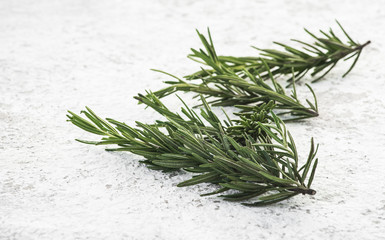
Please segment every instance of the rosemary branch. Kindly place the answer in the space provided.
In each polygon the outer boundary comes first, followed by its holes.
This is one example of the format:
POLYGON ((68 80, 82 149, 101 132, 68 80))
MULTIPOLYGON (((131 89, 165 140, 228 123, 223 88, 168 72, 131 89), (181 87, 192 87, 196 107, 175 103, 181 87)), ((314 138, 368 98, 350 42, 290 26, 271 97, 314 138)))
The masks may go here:
POLYGON ((316 41, 313 45, 299 40, 293 40, 303 45, 303 50, 294 48, 287 45, 275 42, 279 46, 284 47, 284 52, 272 49, 258 49, 263 53, 257 57, 245 57, 217 56, 210 32, 208 30, 208 39, 202 34, 197 31, 199 37, 205 49, 191 49, 193 53, 188 58, 210 67, 187 76, 182 79, 159 70, 155 70, 174 77, 177 81, 165 81, 169 86, 154 93, 157 97, 161 98, 178 91, 191 92, 202 94, 207 98, 213 98, 209 103, 214 106, 234 106, 240 108, 242 112, 248 112, 254 107, 273 100, 278 114, 286 121, 290 121, 318 116, 318 109, 316 97, 311 87, 306 83, 314 98, 313 102, 306 99, 307 105, 302 104, 297 97, 295 82, 304 77, 306 73, 312 70, 311 76, 322 75, 312 81, 315 82, 325 76, 342 59, 347 60, 356 57, 348 70, 343 76, 347 75, 353 68, 358 60, 362 50, 370 41, 363 44, 359 44, 353 41, 340 24, 336 22, 348 39, 347 43, 342 42, 335 34, 331 28, 328 33, 321 30, 323 37, 318 37, 305 29, 316 41), (292 73, 292 77, 288 81, 292 88, 290 95, 286 95, 285 90, 275 79, 292 73), (271 80, 270 84, 266 83, 267 79, 271 80))
MULTIPOLYGON (((260 77, 256 77, 251 74, 244 68, 243 73, 250 77, 248 80, 231 71, 227 66, 221 66, 221 74, 211 76, 202 79, 202 83, 198 84, 190 83, 182 79, 168 73, 158 70, 154 70, 168 75, 173 77, 178 81, 166 81, 170 86, 153 93, 158 97, 162 98, 178 91, 191 92, 202 94, 208 98, 215 98, 208 102, 213 106, 234 106, 238 108, 243 112, 250 112, 256 106, 268 103, 270 101, 274 101, 276 110, 278 110, 277 114, 281 116, 286 122, 318 116, 318 106, 316 97, 311 87, 306 83, 314 98, 313 103, 306 99, 307 106, 303 105, 298 99, 295 84, 290 95, 286 95, 284 88, 274 79, 273 75, 269 72, 273 86, 266 84, 260 77)), ((211 57, 216 59, 216 54, 211 57)))
POLYGON ((151 169, 169 171, 182 169, 197 174, 190 179, 179 184, 179 187, 189 186, 202 183, 209 183, 219 186, 218 190, 202 196, 229 192, 220 196, 229 201, 244 201, 252 198, 259 197, 255 203, 242 203, 251 206, 258 206, 270 204, 284 200, 299 194, 307 194, 314 195, 315 191, 310 188, 314 177, 318 161, 315 157, 318 147, 315 148, 313 138, 307 161, 300 168, 296 147, 291 135, 286 129, 284 124, 271 110, 274 106, 273 101, 254 108, 254 112, 243 116, 236 120, 220 121, 218 117, 214 114, 203 96, 201 98, 203 108, 199 115, 191 109, 182 101, 185 107, 181 109, 182 116, 172 112, 152 93, 148 92, 146 96, 140 95, 135 98, 153 109, 166 118, 166 121, 157 121, 153 124, 147 124, 136 122, 137 128, 131 127, 122 122, 111 119, 104 120, 96 115, 90 108, 83 112, 84 118, 72 112, 67 115, 70 122, 82 129, 94 134, 104 136, 100 141, 91 141, 77 140, 83 143, 98 145, 118 145, 108 151, 127 151, 145 157, 144 163, 151 169))
MULTIPOLYGON (((320 29, 321 37, 317 36, 306 29, 305 30, 316 42, 312 44, 299 40, 293 39, 291 40, 302 45, 302 49, 295 48, 278 42, 273 43, 285 49, 282 51, 271 49, 262 49, 253 47, 261 52, 261 56, 255 57, 244 57, 220 56, 216 58, 216 66, 215 68, 202 57, 202 50, 198 51, 192 48, 193 53, 189 55, 189 58, 212 67, 212 69, 203 69, 193 74, 186 76, 187 80, 206 78, 213 74, 221 74, 220 67, 225 66, 233 72, 238 73, 243 77, 247 77, 243 72, 245 69, 254 76, 259 76, 265 80, 270 78, 270 68, 272 76, 277 77, 283 75, 291 74, 293 68, 295 75, 297 81, 304 77, 308 72, 312 70, 311 77, 322 74, 311 82, 317 82, 330 72, 340 60, 344 59, 345 61, 355 57, 354 61, 349 68, 343 75, 344 78, 354 67, 357 62, 364 47, 370 44, 370 40, 363 44, 359 44, 352 39, 344 29, 340 23, 336 21, 348 41, 345 43, 337 36, 331 28, 328 33, 320 29)), ((210 55, 215 53, 210 34, 210 45, 203 35, 197 32, 205 48, 210 55)), ((291 82, 292 78, 287 80, 291 82)))

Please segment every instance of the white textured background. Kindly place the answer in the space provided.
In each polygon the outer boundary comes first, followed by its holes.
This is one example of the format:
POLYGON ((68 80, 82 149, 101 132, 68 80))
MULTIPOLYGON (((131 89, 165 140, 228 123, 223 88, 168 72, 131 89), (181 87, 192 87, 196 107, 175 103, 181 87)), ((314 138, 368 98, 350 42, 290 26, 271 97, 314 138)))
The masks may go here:
MULTIPOLYGON (((287 239, 384 239, 385 225, 385 126, 385 73, 384 69, 385 53, 385 1, 191 1, 78 1, 25 1, 1 0, 0 5, 0 239, 287 239), (303 156, 307 154, 311 135, 320 145, 318 170, 313 186, 318 192, 314 197, 298 196, 287 201, 263 208, 248 208, 236 203, 225 202, 216 197, 202 198, 198 195, 211 189, 207 186, 176 188, 176 183, 190 176, 166 174, 149 170, 139 163, 140 158, 131 154, 106 153, 102 147, 86 146, 72 140, 75 138, 94 138, 64 121, 67 108, 77 112, 87 105, 102 116, 114 118, 131 124, 136 120, 150 122, 158 116, 136 104, 132 97, 145 89, 159 89, 168 78, 147 69, 152 68, 162 69, 182 76, 198 69, 198 65, 186 59, 190 47, 200 47, 194 28, 204 31, 208 25, 211 29, 218 53, 225 55, 253 55, 257 52, 248 46, 271 47, 272 40, 288 43, 289 38, 311 39, 303 33, 302 26, 314 31, 319 29, 338 28, 333 19, 338 19, 355 40, 362 42, 372 39, 372 44, 365 49, 355 69, 345 79, 340 78, 349 65, 342 63, 323 81, 313 85, 319 99, 320 117, 288 125, 303 156)), ((169 99, 165 101, 177 109, 178 103, 169 99)), ((310 97, 302 86, 301 97, 310 97)), ((192 103, 187 95, 186 102, 192 103)))

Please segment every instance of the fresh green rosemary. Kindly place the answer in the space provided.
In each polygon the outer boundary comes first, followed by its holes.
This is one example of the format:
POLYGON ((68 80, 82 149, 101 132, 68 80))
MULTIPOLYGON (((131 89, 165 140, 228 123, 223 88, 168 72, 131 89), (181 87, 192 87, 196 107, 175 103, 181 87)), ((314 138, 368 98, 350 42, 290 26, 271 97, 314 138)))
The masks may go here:
POLYGON ((210 32, 208 32, 208 41, 205 36, 197 32, 205 50, 198 50, 192 49, 192 54, 188 57, 209 67, 188 76, 183 79, 168 74, 176 79, 176 81, 166 81, 170 86, 153 93, 160 98, 178 91, 194 92, 214 99, 208 102, 214 106, 234 106, 239 108, 245 113, 255 106, 273 100, 276 104, 277 113, 286 121, 290 121, 318 116, 318 107, 314 92, 310 86, 306 84, 314 97, 314 102, 306 101, 308 106, 303 105, 297 97, 295 82, 301 79, 309 71, 313 69, 312 77, 322 72, 324 73, 312 82, 317 81, 327 74, 341 59, 347 60, 354 57, 353 63, 344 76, 353 69, 363 49, 370 41, 361 45, 353 41, 339 23, 337 22, 341 29, 349 40, 347 43, 343 43, 330 28, 329 34, 321 31, 325 38, 318 37, 306 30, 310 35, 316 39, 316 43, 312 44, 297 40, 293 40, 302 44, 304 50, 298 49, 279 43, 285 50, 281 51, 269 49, 261 49, 261 57, 243 57, 217 56, 210 32), (288 80, 293 88, 290 95, 286 95, 284 89, 275 79, 289 74, 293 76, 288 80), (271 80, 271 84, 266 83, 267 78, 271 80), (193 82, 189 80, 194 80, 200 82, 193 82))
POLYGON ((313 96, 315 101, 306 100, 307 105, 303 105, 297 97, 296 83, 310 71, 316 82, 330 72, 341 59, 346 60, 355 58, 352 64, 343 77, 353 69, 360 56, 362 50, 370 41, 363 44, 355 43, 338 22, 337 23, 348 40, 346 44, 330 29, 328 33, 321 31, 322 37, 318 37, 305 29, 306 32, 316 40, 314 44, 293 40, 301 44, 303 49, 298 49, 276 42, 285 50, 259 49, 262 56, 250 57, 218 56, 209 31, 208 38, 198 32, 205 50, 193 50, 190 58, 209 67, 181 79, 173 75, 157 70, 172 77, 176 80, 166 82, 169 86, 153 93, 148 91, 146 95, 139 94, 136 99, 159 113, 167 120, 158 120, 151 124, 136 122, 137 127, 131 127, 122 122, 111 119, 104 120, 87 108, 83 117, 69 111, 68 120, 83 130, 102 136, 101 140, 95 141, 77 140, 82 143, 98 145, 116 145, 116 148, 109 148, 108 151, 126 151, 145 157, 143 161, 150 169, 166 171, 187 171, 195 174, 192 178, 178 184, 181 187, 204 183, 208 183, 217 186, 216 190, 202 196, 217 194, 229 201, 244 201, 257 198, 256 202, 242 202, 246 205, 257 206, 275 203, 300 194, 314 195, 316 192, 311 187, 318 162, 315 157, 318 148, 312 138, 308 159, 300 165, 297 150, 292 136, 286 129, 284 122, 318 116, 318 107, 315 95, 311 87, 306 84, 313 96), (178 91, 195 92, 201 99, 201 111, 199 115, 181 100, 184 105, 180 114, 171 112, 159 99, 178 91), (219 106, 235 106, 241 110, 232 121, 226 114, 227 120, 220 121, 208 105, 219 106), (284 89, 275 79, 292 74, 288 81, 292 89, 290 95, 286 94, 284 89))
POLYGON ((276 110, 278 110, 277 114, 286 121, 291 121, 319 116, 318 115, 318 109, 317 100, 313 90, 308 84, 306 84, 314 98, 313 103, 306 99, 308 106, 303 105, 298 99, 296 89, 294 83, 291 95, 287 95, 281 85, 270 75, 273 86, 267 84, 259 77, 255 77, 246 70, 242 71, 249 76, 249 81, 241 77, 224 66, 221 68, 224 72, 220 75, 212 76, 202 79, 203 84, 193 84, 175 76, 158 70, 155 70, 174 77, 177 81, 166 81, 170 86, 153 93, 158 97, 161 98, 178 91, 193 92, 204 95, 208 98, 215 98, 208 102, 213 106, 233 106, 241 109, 241 112, 250 112, 256 106, 267 103, 274 100, 276 110))
MULTIPOLYGON (((364 47, 371 43, 368 41, 362 45, 354 41, 347 33, 338 21, 336 21, 348 41, 345 43, 336 35, 332 29, 329 29, 329 33, 320 30, 321 36, 317 36, 306 29, 305 30, 316 42, 313 44, 298 40, 291 40, 302 45, 302 49, 295 48, 278 42, 273 42, 277 45, 284 48, 284 51, 272 49, 264 49, 254 48, 261 51, 261 57, 244 57, 222 56, 214 57, 216 55, 212 40, 209 32, 210 43, 206 40, 204 36, 198 32, 198 34, 207 52, 207 53, 200 49, 199 51, 192 49, 192 54, 188 57, 194 60, 207 65, 212 69, 203 69, 193 74, 186 76, 187 80, 207 78, 214 74, 221 75, 222 73, 221 67, 224 66, 233 72, 238 73, 244 77, 249 77, 243 73, 245 69, 254 76, 259 76, 263 79, 269 79, 271 74, 275 77, 283 75, 291 74, 293 68, 295 75, 295 79, 298 80, 305 76, 307 72, 312 71, 311 76, 315 76, 322 73, 322 75, 312 81, 315 82, 322 78, 333 69, 340 60, 344 59, 345 61, 355 57, 354 61, 343 77, 345 77, 354 67, 357 62, 364 47)), ((288 81, 293 80, 290 77, 288 81)))
POLYGON ((144 162, 149 168, 164 171, 183 170, 197 174, 190 179, 177 185, 181 187, 204 183, 210 183, 220 187, 213 192, 204 194, 204 196, 228 192, 222 196, 227 201, 244 201, 258 196, 257 202, 243 204, 253 206, 265 205, 281 201, 299 194, 307 194, 314 195, 315 191, 310 188, 314 177, 318 161, 315 157, 317 150, 312 139, 310 152, 306 162, 300 167, 296 147, 292 137, 281 120, 270 110, 275 107, 272 101, 255 108, 253 112, 236 120, 221 121, 212 111, 204 97, 200 96, 203 107, 199 115, 185 104, 181 111, 184 117, 172 112, 151 92, 145 96, 140 95, 135 98, 153 109, 166 118, 165 122, 157 120, 154 124, 147 124, 136 122, 137 127, 133 128, 121 122, 111 119, 103 120, 89 109, 82 111, 84 118, 72 112, 67 115, 70 122, 84 130, 104 137, 99 141, 91 141, 77 140, 83 143, 99 145, 117 144, 117 148, 106 149, 110 151, 128 151, 144 157, 144 162))

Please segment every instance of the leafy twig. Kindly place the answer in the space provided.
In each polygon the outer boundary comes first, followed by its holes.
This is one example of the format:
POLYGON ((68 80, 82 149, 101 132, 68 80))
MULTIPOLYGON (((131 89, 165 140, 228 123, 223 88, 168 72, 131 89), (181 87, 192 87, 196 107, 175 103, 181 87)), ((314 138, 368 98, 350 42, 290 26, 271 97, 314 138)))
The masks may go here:
MULTIPOLYGON (((243 73, 245 69, 254 76, 260 76, 265 80, 270 78, 268 69, 272 69, 271 74, 275 77, 283 75, 291 74, 294 68, 295 79, 299 80, 306 75, 306 73, 312 71, 311 76, 321 75, 312 81, 317 82, 333 69, 341 59, 347 60, 354 57, 356 57, 349 69, 343 76, 344 77, 353 69, 364 47, 370 44, 370 40, 363 44, 353 41, 338 21, 336 21, 338 25, 348 40, 346 43, 339 39, 331 28, 328 33, 320 29, 321 36, 317 36, 306 29, 304 30, 316 41, 313 45, 297 39, 292 40, 302 45, 302 49, 298 49, 278 42, 273 42, 277 45, 285 49, 282 51, 271 49, 261 49, 253 47, 261 51, 261 57, 245 57, 219 56, 215 58, 215 61, 209 61, 204 55, 212 56, 215 53, 210 34, 210 43, 204 39, 204 36, 198 32, 198 34, 207 52, 207 54, 202 50, 198 51, 192 48, 192 54, 188 56, 193 59, 206 64, 213 69, 203 69, 193 74, 186 76, 187 80, 207 78, 214 74, 222 74, 221 66, 224 66, 234 72, 246 77, 247 76, 243 73), (212 67, 214 62, 217 67, 212 67)), ((287 80, 291 82, 292 78, 287 80)))
MULTIPOLYGON (((231 69, 225 66, 221 66, 221 73, 217 75, 211 75, 203 79, 201 84, 190 83, 182 79, 170 74, 159 70, 154 70, 168 75, 174 77, 177 81, 166 81, 170 86, 153 93, 158 97, 162 98, 178 91, 194 92, 214 99, 208 102, 213 106, 234 106, 242 110, 240 112, 249 112, 255 107, 273 101, 275 104, 275 108, 279 111, 277 114, 284 118, 285 121, 290 121, 314 117, 318 116, 318 111, 317 100, 313 90, 308 84, 307 86, 312 93, 314 98, 313 103, 306 99, 308 106, 303 105, 299 100, 295 88, 293 88, 292 94, 288 96, 281 85, 274 79, 273 75, 269 72, 273 86, 267 84, 259 77, 255 77, 245 69, 243 73, 249 77, 249 80, 241 77, 237 74, 231 71, 231 69)), ((207 56, 202 53, 202 58, 208 58, 214 61, 217 55, 207 56)), ((215 52, 212 46, 211 52, 215 52)))
POLYGON ((154 94, 148 93, 147 96, 140 95, 136 98, 165 117, 166 121, 157 121, 153 124, 146 124, 136 121, 137 127, 133 128, 121 122, 111 119, 104 120, 99 117, 88 108, 83 113, 85 118, 69 111, 68 117, 70 122, 84 130, 104 137, 98 141, 91 141, 77 140, 83 143, 98 145, 118 145, 108 151, 128 151, 144 157, 144 162, 151 169, 169 171, 181 169, 195 173, 194 177, 179 184, 180 187, 204 183, 211 183, 220 186, 219 190, 203 195, 208 195, 229 192, 221 197, 229 201, 244 201, 258 196, 258 202, 243 204, 251 206, 258 206, 270 204, 281 201, 299 194, 307 194, 314 195, 315 191, 310 188, 314 177, 318 161, 315 157, 317 150, 312 139, 308 159, 300 168, 296 147, 292 137, 281 120, 274 114, 266 114, 273 106, 272 102, 256 108, 254 113, 242 116, 239 120, 232 121, 228 120, 223 124, 210 108, 205 98, 201 97, 203 108, 199 116, 196 112, 186 106, 181 111, 185 118, 176 113, 171 112, 154 94))

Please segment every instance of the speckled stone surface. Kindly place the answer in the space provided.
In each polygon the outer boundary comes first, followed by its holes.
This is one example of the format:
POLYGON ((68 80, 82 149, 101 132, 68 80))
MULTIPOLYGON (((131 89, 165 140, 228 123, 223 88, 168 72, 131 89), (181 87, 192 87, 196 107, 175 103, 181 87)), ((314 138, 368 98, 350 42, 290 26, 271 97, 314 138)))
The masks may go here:
MULTIPOLYGON (((0 239, 223 239, 384 239, 385 223, 385 126, 385 73, 384 68, 385 16, 384 1, 178 1, 122 1, 112 0, 96 1, 60 0, 28 1, 1 0, 0 5, 0 239), (372 44, 364 51, 355 69, 345 78, 340 78, 349 65, 342 63, 324 80, 312 85, 319 99, 320 117, 288 125, 302 156, 306 156, 311 135, 320 145, 318 170, 313 186, 318 192, 314 197, 298 196, 287 201, 263 208, 250 208, 234 203, 225 202, 215 197, 200 198, 199 194, 211 190, 211 186, 205 185, 177 189, 176 184, 191 175, 166 174, 149 170, 139 163, 140 157, 127 153, 118 154, 105 152, 102 147, 88 146, 75 142, 73 138, 96 139, 66 122, 66 110, 79 111, 86 105, 102 116, 111 117, 133 125, 135 120, 150 122, 159 117, 150 110, 145 110, 131 98, 146 89, 159 89, 167 77, 148 70, 152 68, 162 69, 182 76, 199 68, 185 57, 191 47, 200 47, 194 28, 204 31, 208 25, 211 29, 218 53, 225 55, 253 55, 257 52, 248 46, 272 47, 272 41, 288 42, 290 38, 311 39, 303 33, 302 26, 312 30, 337 27, 333 19, 338 19, 353 37, 362 42, 372 39, 372 44)), ((174 109, 181 107, 174 97, 164 101, 174 109)), ((298 87, 302 99, 311 96, 303 85, 298 87)), ((192 104, 189 95, 185 96, 187 103, 192 104)))

